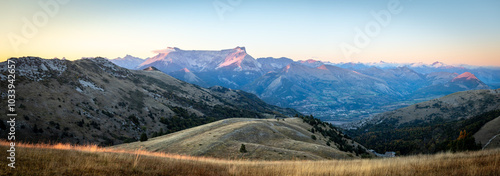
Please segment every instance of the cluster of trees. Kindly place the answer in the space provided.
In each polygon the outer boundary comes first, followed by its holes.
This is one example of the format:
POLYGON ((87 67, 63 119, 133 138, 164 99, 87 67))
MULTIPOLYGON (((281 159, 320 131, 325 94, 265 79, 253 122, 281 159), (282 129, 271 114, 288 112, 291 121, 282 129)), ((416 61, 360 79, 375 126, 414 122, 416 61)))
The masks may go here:
POLYGON ((252 111, 245 109, 235 109, 220 105, 215 105, 211 111, 205 112, 211 116, 220 116, 224 118, 244 117, 251 118, 263 118, 260 113, 254 112, 256 111, 252 111))
POLYGON ((482 147, 481 143, 477 144, 475 143, 475 139, 471 134, 466 132, 466 130, 462 130, 464 131, 460 131, 459 137, 455 140, 449 142, 447 147, 452 151, 455 152, 459 151, 478 150, 482 148, 482 147))
MULTIPOLYGON (((350 139, 350 137, 344 134, 331 124, 326 122, 324 122, 317 118, 315 118, 311 115, 309 116, 300 116, 304 123, 306 123, 312 126, 311 132, 320 134, 324 137, 328 139, 327 143, 330 147, 332 141, 333 142, 335 146, 336 145, 338 149, 342 151, 354 153, 357 155, 369 154, 368 153, 365 149, 360 146, 354 147, 348 143, 346 139, 350 139)), ((315 135, 312 135, 311 138, 315 140, 317 139, 315 135)), ((297 114, 296 117, 298 116, 297 114)))
POLYGON ((167 129, 166 134, 171 133, 189 128, 205 124, 216 121, 216 120, 220 120, 221 118, 208 117, 204 116, 200 117, 193 113, 190 114, 187 109, 180 107, 171 107, 169 108, 177 114, 170 118, 160 117, 160 122, 166 125, 167 125, 168 131, 167 129))
POLYGON ((347 131, 348 134, 354 137, 355 141, 359 142, 365 146, 379 152, 394 151, 402 155, 423 153, 430 154, 442 151, 452 151, 475 150, 481 149, 481 144, 476 144, 474 139, 471 134, 476 133, 482 126, 500 115, 500 110, 494 110, 471 118, 458 120, 446 120, 439 117, 435 117, 431 120, 416 120, 398 125, 396 119, 386 119, 384 123, 368 125, 362 128, 347 131))

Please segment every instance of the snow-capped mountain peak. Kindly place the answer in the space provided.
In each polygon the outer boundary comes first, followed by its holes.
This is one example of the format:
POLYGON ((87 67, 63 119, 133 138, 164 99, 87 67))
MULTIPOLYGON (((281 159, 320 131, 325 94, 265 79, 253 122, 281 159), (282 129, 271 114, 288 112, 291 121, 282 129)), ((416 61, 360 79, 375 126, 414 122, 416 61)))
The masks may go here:
POLYGON ((226 56, 223 63, 219 64, 216 69, 219 68, 229 66, 234 64, 235 65, 239 68, 241 68, 241 63, 247 54, 246 51, 244 47, 237 47, 233 49, 234 51, 234 52, 226 56))

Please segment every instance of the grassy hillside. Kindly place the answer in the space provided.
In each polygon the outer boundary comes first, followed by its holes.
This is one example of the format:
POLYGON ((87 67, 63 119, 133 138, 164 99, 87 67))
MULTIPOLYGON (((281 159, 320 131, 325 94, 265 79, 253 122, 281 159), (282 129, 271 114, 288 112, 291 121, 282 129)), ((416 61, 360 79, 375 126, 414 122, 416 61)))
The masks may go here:
MULTIPOLYGON (((196 157, 191 157, 161 153, 154 153, 142 151, 130 151, 101 148, 95 146, 45 145, 25 145, 18 144, 16 150, 16 168, 12 169, 8 167, 5 159, 0 160, 0 175, 183 175, 212 175, 225 176, 236 175, 240 176, 255 175, 288 175, 292 176, 299 175, 421 175, 427 176, 432 175, 472 175, 476 176, 485 175, 500 175, 500 149, 473 152, 453 153, 444 153, 433 155, 420 155, 416 156, 379 159, 333 160, 309 161, 258 161, 236 160, 226 160, 196 157)), ((7 151, 7 145, 3 140, 0 144, 0 150, 7 151)))
MULTIPOLYGON (((176 153, 180 154, 196 156, 205 156, 228 159, 249 159, 272 160, 289 160, 294 159, 305 160, 338 159, 359 158, 362 151, 353 151, 357 148, 361 148, 364 152, 364 147, 351 140, 346 138, 335 129, 331 130, 333 134, 330 136, 320 134, 319 126, 315 128, 304 120, 300 118, 274 119, 262 119, 235 118, 231 119, 227 119, 162 136, 150 139, 148 141, 123 144, 111 147, 118 149, 134 150, 139 149, 156 152, 176 153), (245 145, 246 152, 240 152, 241 144, 245 145), (346 149, 351 147, 351 151, 346 149)), ((324 125, 325 131, 330 128, 324 125)))
POLYGON ((500 147, 500 116, 490 121, 480 128, 479 131, 474 134, 474 138, 476 139, 476 142, 483 144, 483 148, 496 148, 500 147))
MULTIPOLYGON (((477 90, 456 93, 440 98, 425 102, 420 103, 393 111, 378 115, 372 119, 360 122, 357 126, 353 125, 347 133, 356 141, 369 148, 374 149, 379 152, 394 151, 404 154, 433 153, 445 150, 460 150, 455 147, 458 141, 460 133, 465 130, 467 139, 463 138, 470 144, 464 145, 468 149, 481 149, 475 145, 474 140, 470 141, 475 133, 479 131, 486 124, 490 121, 500 116, 500 90, 477 90)), ((492 129, 498 134, 498 126, 492 125, 492 129)), ((484 138, 479 141, 484 146, 484 138)), ((494 136, 489 135, 489 139, 494 136)))

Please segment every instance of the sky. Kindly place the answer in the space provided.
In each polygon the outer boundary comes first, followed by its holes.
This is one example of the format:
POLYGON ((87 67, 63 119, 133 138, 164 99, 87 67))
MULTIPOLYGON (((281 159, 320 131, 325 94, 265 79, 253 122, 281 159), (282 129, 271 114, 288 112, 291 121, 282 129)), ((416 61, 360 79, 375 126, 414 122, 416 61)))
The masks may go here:
POLYGON ((128 54, 143 58, 151 57, 155 55, 152 51, 169 47, 177 47, 184 50, 219 50, 245 46, 248 54, 255 58, 266 57, 286 57, 296 60, 313 59, 334 62, 376 62, 381 61, 401 63, 411 63, 416 62, 431 63, 439 61, 449 64, 459 64, 500 66, 500 1, 496 0, 421 0, 417 1, 405 0, 333 0, 323 1, 301 0, 200 0, 155 1, 141 0, 87 0, 83 1, 69 0, 2 0, 0 8, 0 61, 4 61, 10 57, 37 56, 44 58, 66 58, 71 60, 99 56, 113 59, 128 54))

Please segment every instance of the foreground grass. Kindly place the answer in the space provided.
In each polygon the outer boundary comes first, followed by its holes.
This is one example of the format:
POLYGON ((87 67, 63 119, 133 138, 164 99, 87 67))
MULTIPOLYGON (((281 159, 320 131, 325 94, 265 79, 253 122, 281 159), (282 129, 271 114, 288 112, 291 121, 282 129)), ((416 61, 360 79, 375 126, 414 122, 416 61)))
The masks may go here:
MULTIPOLYGON (((194 157, 142 151, 130 151, 102 148, 95 146, 48 145, 40 144, 34 145, 26 144, 17 144, 16 151, 16 169, 7 168, 7 160, 2 153, 0 175, 215 175, 219 176, 230 175, 324 175, 446 175, 500 175, 500 149, 472 152, 454 153, 445 153, 433 155, 424 155, 383 159, 304 161, 258 161, 224 160, 210 158, 194 157)), ((8 150, 6 142, 0 140, 0 152, 8 150)))

